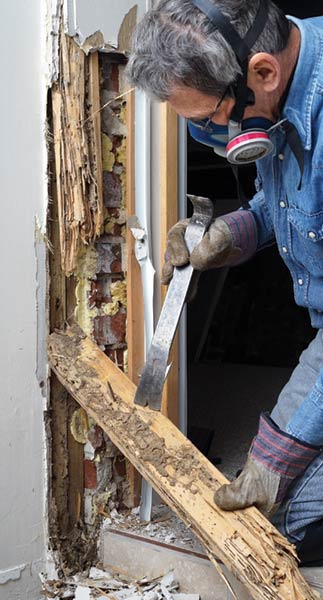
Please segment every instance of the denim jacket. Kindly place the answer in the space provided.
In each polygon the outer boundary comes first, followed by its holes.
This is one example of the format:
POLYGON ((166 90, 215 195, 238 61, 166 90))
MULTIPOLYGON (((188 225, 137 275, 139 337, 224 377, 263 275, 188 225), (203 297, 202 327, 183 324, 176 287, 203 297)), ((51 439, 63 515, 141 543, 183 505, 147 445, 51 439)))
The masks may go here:
POLYGON ((303 145, 305 163, 301 186, 299 186, 301 174, 295 157, 286 141, 282 128, 275 129, 271 138, 275 147, 274 154, 257 162, 258 175, 256 185, 258 192, 251 202, 251 209, 257 223, 259 249, 276 240, 280 254, 290 271, 293 280, 296 303, 309 309, 312 325, 316 328, 323 328, 323 17, 302 20, 291 18, 301 32, 301 45, 298 61, 288 96, 280 118, 287 118, 296 126, 303 145))
MULTIPOLYGON (((257 224, 258 242, 258 250, 276 240, 280 254, 292 276, 296 303, 309 309, 312 326, 319 329, 323 329, 323 17, 302 20, 291 18, 300 30, 301 36, 301 44, 299 57, 291 85, 282 113, 281 118, 286 118, 296 126, 304 148, 304 170, 301 185, 299 185, 301 175, 297 161, 286 141, 284 131, 280 128, 273 132, 272 138, 275 148, 274 154, 257 162, 258 175, 256 184, 257 193, 251 202, 251 210, 257 224)), ((301 435, 304 424, 304 413, 312 413, 314 407, 323 406, 323 363, 322 368, 313 388, 303 402, 301 410, 296 411, 287 428, 289 432, 301 438, 308 437, 304 441, 323 444, 322 414, 320 419, 314 422, 305 436, 301 435)))

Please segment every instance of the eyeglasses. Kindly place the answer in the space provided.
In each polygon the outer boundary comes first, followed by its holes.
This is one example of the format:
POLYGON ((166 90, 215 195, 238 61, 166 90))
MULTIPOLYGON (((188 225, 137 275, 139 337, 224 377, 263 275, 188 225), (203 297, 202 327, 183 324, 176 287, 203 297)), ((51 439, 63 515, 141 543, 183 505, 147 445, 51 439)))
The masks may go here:
POLYGON ((213 131, 210 125, 213 119, 220 107, 228 93, 231 86, 230 86, 225 89, 225 90, 223 94, 216 104, 215 108, 211 114, 207 117, 203 119, 195 119, 193 118, 188 121, 195 125, 194 126, 201 130, 205 132, 209 132, 213 131))

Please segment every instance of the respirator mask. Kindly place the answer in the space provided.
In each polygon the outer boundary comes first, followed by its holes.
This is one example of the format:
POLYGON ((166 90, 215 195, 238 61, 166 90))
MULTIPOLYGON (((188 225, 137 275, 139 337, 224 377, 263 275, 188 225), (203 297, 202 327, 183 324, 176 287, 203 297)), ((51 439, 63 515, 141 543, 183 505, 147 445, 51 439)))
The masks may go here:
POLYGON ((231 90, 231 94, 236 100, 227 126, 217 125, 209 119, 203 119, 199 121, 188 121, 189 132, 195 140, 206 145, 213 147, 215 153, 227 158, 230 163, 236 165, 241 165, 250 163, 265 157, 273 151, 273 144, 270 138, 270 132, 274 125, 271 121, 260 117, 256 118, 242 119, 246 108, 254 104, 255 100, 252 90, 247 86, 248 66, 248 61, 251 49, 261 33, 267 20, 267 4, 266 0, 260 0, 258 12, 252 25, 245 37, 241 38, 227 17, 209 0, 192 0, 193 4, 208 17, 232 48, 240 65, 242 73, 238 78, 231 90))
POLYGON ((245 119, 241 123, 241 127, 238 132, 229 126, 218 125, 207 119, 198 121, 188 121, 188 128, 191 136, 197 141, 205 145, 212 147, 215 153, 226 158, 231 164, 240 165, 251 163, 262 158, 272 152, 273 148, 269 135, 274 126, 272 122, 264 118, 258 117, 245 119))

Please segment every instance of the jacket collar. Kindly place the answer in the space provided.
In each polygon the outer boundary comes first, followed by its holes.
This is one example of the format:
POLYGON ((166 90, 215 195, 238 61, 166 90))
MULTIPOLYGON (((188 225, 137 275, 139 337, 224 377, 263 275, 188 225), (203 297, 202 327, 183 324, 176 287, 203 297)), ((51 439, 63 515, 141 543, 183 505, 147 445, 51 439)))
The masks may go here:
POLYGON ((301 20, 294 17, 288 17, 299 29, 301 36, 300 50, 296 67, 290 89, 282 111, 281 117, 290 120, 296 127, 305 150, 311 150, 311 114, 315 91, 319 74, 322 67, 323 47, 323 37, 317 27, 314 26, 312 19, 301 20))

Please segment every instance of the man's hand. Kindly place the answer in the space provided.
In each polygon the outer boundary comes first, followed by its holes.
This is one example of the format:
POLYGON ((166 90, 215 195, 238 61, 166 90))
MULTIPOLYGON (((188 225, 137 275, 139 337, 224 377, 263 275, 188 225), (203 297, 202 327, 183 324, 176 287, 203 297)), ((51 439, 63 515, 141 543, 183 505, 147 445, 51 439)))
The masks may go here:
POLYGON ((305 443, 280 430, 268 415, 263 414, 260 419, 258 433, 254 440, 245 466, 238 478, 233 483, 224 485, 215 492, 214 499, 215 503, 224 510, 233 510, 245 508, 254 505, 268 517, 276 511, 287 493, 288 488, 295 478, 301 475, 310 463, 320 451, 320 448, 305 443))
POLYGON ((198 271, 202 271, 213 268, 224 266, 227 262, 236 258, 241 254, 241 249, 234 246, 233 238, 229 227, 223 219, 217 218, 211 225, 209 229, 204 236, 202 241, 195 247, 190 256, 185 243, 184 235, 190 219, 185 219, 180 221, 171 228, 168 234, 167 245, 161 280, 163 284, 168 284, 172 278, 174 267, 180 267, 190 262, 194 269, 198 271))

